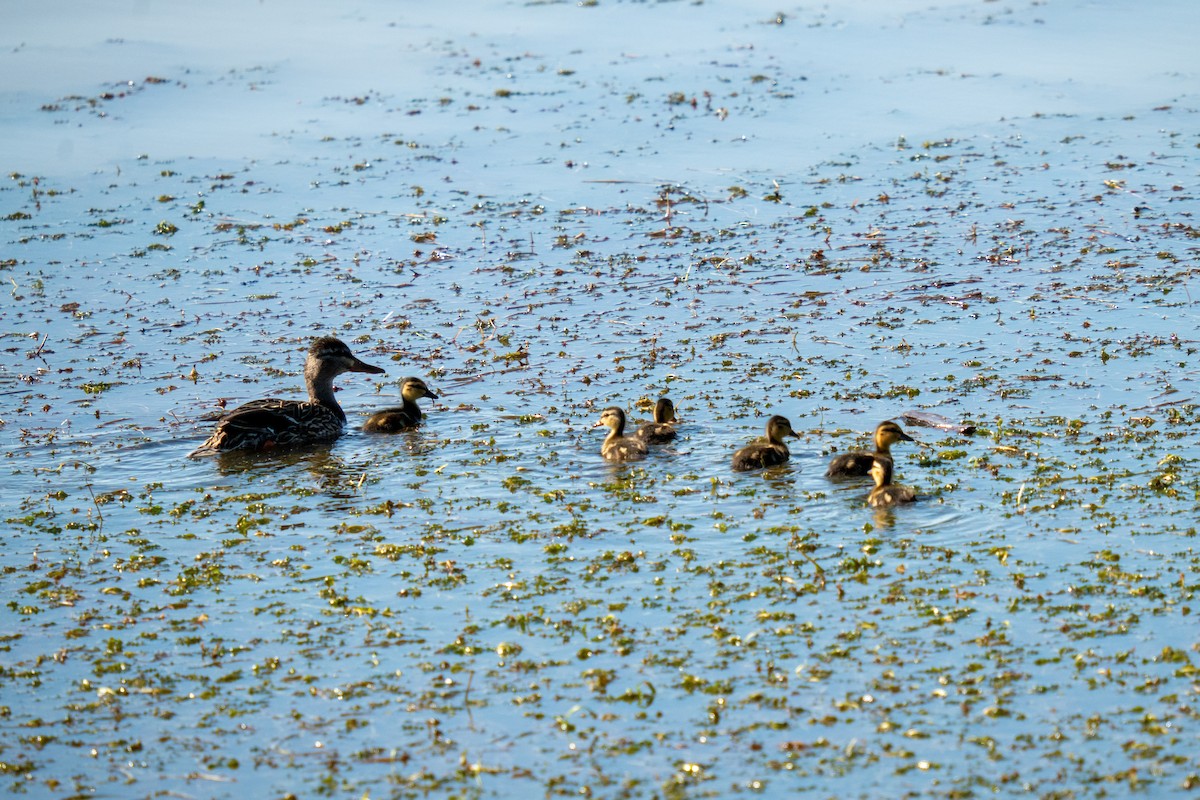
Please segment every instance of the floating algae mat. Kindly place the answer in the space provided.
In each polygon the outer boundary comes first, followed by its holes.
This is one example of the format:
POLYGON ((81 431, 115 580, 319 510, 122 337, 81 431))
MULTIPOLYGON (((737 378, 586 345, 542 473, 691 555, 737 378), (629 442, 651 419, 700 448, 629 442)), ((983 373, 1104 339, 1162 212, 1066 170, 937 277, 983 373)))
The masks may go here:
MULTIPOLYGON (((854 12, 705 3, 478 4, 477 34, 447 18, 373 6, 324 20, 340 51, 288 13, 276 23, 298 34, 292 59, 272 37, 256 62, 241 49, 156 49, 156 17, 129 18, 129 33, 69 52, 108 55, 67 90, 42 74, 4 95, 12 137, 0 199, 0 275, 5 281, 0 427, 4 466, 0 710, 0 779, 15 797, 734 797, 1193 797, 1200 782, 1197 483, 1198 163, 1194 55, 1154 87, 1054 95, 1062 83, 1019 76, 1015 68, 933 70, 922 52, 879 68, 884 85, 831 56, 852 40, 893 54, 919 29, 970 45, 989 35, 1069 46, 1068 24, 1099 25, 1084 5, 956 4, 854 12), (337 386, 351 426, 337 443, 295 452, 188 459, 222 410, 261 396, 301 397, 305 349, 319 335, 335 335, 387 375, 342 375, 337 386), (893 446, 897 479, 923 497, 910 507, 867 509, 868 480, 828 482, 823 471, 833 454, 863 447, 881 420, 896 419, 915 440, 893 446), (664 394, 676 402, 679 437, 635 464, 605 464, 595 423, 612 404, 642 422, 664 394), (765 472, 733 473, 729 458, 776 413, 792 421, 791 461, 765 472), (394 405, 409 374, 434 390, 421 427, 387 437, 358 431, 367 412, 394 405), (394 76, 357 71, 363 51, 392 43, 394 76), (177 119, 229 121, 231 141, 177 119), (340 71, 320 72, 331 48, 347 59, 340 71), (944 102, 919 114, 914 89, 944 102), (627 32, 623 49, 589 39, 627 32)), ((35 40, 4 63, 42 54, 35 40)))

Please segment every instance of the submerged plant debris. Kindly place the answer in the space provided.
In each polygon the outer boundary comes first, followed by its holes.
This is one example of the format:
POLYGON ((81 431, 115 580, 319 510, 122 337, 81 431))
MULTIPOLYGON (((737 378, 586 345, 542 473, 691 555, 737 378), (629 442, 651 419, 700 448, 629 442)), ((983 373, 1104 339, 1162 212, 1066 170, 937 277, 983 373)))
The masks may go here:
MULTIPOLYGON (((339 90, 306 92, 285 63, 153 71, 135 82, 84 85, 29 105, 25 123, 113 137, 181 104, 262 101, 260 157, 131 155, 97 169, 32 170, 9 151, 0 196, 0 276, 10 288, 3 312, 3 623, 0 627, 0 781, 14 796, 241 796, 694 798, 809 793, 815 797, 1193 797, 1200 786, 1200 663, 1197 442, 1198 155, 1195 96, 1153 98, 1103 114, 995 112, 987 126, 946 122, 927 140, 879 130, 825 158, 774 149, 775 136, 803 122, 820 85, 848 92, 828 66, 787 62, 794 46, 843 30, 835 10, 759 9, 730 21, 710 4, 606 3, 505 5, 515 19, 581 26, 671 20, 699 44, 667 61, 590 43, 412 32, 372 7, 362 27, 376 37, 408 36, 406 55, 432 63, 430 83, 406 94, 348 71, 339 90), (343 375, 339 397, 352 426, 338 443, 311 450, 187 460, 222 410, 259 396, 300 396, 305 349, 315 335, 336 335, 386 376, 343 375), (896 476, 923 500, 891 511, 866 508, 867 483, 823 478, 832 454, 862 447, 882 419, 899 419, 916 441, 895 446, 896 476), (610 404, 643 421, 664 394, 676 402, 679 438, 632 465, 605 464, 594 424, 610 404), (778 412, 801 434, 785 467, 735 475, 728 459, 778 412), (357 431, 368 411, 395 405, 408 374, 438 387, 421 426, 391 437, 357 431), (304 110, 267 120, 297 93, 304 110)), ((999 3, 905 12, 911 25, 934 13, 967 31, 1034 30, 1053 9, 999 3)))

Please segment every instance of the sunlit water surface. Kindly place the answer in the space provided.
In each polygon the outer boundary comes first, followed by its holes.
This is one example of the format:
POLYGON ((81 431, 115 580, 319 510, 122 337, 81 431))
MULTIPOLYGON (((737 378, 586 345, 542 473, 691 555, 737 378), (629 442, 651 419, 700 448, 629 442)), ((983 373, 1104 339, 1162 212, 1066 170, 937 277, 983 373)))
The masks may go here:
POLYGON ((1197 69, 1195 5, 1073 2, 786 4, 705 3, 252 5, 25 5, 6 23, 0 95, 7 181, 0 194, 4 303, 0 430, 5 462, 0 771, 9 790, 37 797, 466 796, 716 797, 807 792, 816 797, 1192 797, 1199 780, 1196 516, 1197 69), (339 381, 352 429, 333 446, 295 453, 188 460, 221 408, 266 395, 298 396, 308 341, 332 333, 388 374, 339 381), (865 508, 866 482, 828 482, 824 464, 894 417, 919 441, 896 446, 897 472, 924 500, 888 513, 865 508), (613 403, 642 420, 663 393, 678 404, 680 440, 634 465, 606 465, 593 423, 613 403), (382 438, 355 430, 366 411, 394 403, 407 374, 421 375, 439 395, 418 431, 382 438), (735 475, 728 459, 779 412, 802 434, 786 467, 735 475), (912 410, 976 428, 970 435, 905 422, 912 410))

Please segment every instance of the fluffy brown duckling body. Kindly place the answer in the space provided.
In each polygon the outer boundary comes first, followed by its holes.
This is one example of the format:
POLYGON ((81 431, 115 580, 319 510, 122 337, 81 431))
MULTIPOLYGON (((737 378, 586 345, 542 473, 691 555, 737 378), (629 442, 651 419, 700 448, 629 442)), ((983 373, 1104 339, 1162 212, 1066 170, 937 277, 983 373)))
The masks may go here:
POLYGON ((732 459, 732 470, 737 471, 746 471, 779 465, 789 460, 790 452, 783 440, 785 436, 800 437, 793 429, 788 419, 782 416, 777 415, 770 418, 766 425, 766 442, 756 441, 736 451, 732 459))
POLYGON ((676 438, 677 434, 673 424, 677 421, 673 403, 669 398, 663 397, 657 401, 654 412, 654 421, 641 425, 633 435, 646 443, 653 445, 668 443, 676 438))
POLYGON ((914 490, 907 486, 892 484, 893 462, 888 456, 875 459, 868 472, 875 481, 875 486, 869 494, 867 502, 871 507, 882 508, 913 502, 917 499, 914 490))
POLYGON ((337 439, 343 431, 347 417, 335 398, 333 383, 336 377, 346 372, 382 374, 384 370, 363 362, 353 355, 347 345, 334 337, 321 337, 314 341, 308 351, 304 373, 309 399, 304 401, 269 398, 252 401, 242 405, 220 418, 215 431, 191 456, 201 456, 237 450, 257 451, 328 443, 337 439))
POLYGON ((894 422, 886 420, 877 426, 874 433, 875 452, 854 451, 835 456, 831 461, 826 473, 828 478, 859 477, 869 475, 876 457, 891 457, 890 446, 899 441, 915 441, 894 422))
POLYGON ((648 447, 645 441, 635 436, 624 436, 624 429, 626 422, 626 417, 624 411, 617 407, 611 407, 603 410, 599 422, 593 427, 608 427, 609 431, 602 445, 601 452, 605 459, 614 462, 622 462, 636 460, 643 458, 648 454, 648 447))
POLYGON ((403 380, 401 390, 402 406, 385 409, 371 415, 366 421, 363 427, 364 431, 376 433, 394 433, 413 428, 419 425, 424 416, 416 401, 423 397, 438 399, 438 395, 431 391, 422 379, 415 377, 408 377, 403 380))

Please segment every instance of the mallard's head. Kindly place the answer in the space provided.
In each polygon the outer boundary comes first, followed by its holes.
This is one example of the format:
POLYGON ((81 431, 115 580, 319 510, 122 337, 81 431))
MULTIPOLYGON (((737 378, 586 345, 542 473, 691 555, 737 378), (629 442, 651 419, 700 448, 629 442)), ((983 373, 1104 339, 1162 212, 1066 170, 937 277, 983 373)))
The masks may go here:
POLYGON ((305 369, 306 374, 330 376, 334 376, 347 372, 357 372, 373 374, 382 374, 386 370, 367 364, 354 356, 346 344, 333 337, 320 337, 313 342, 309 349, 305 369))

